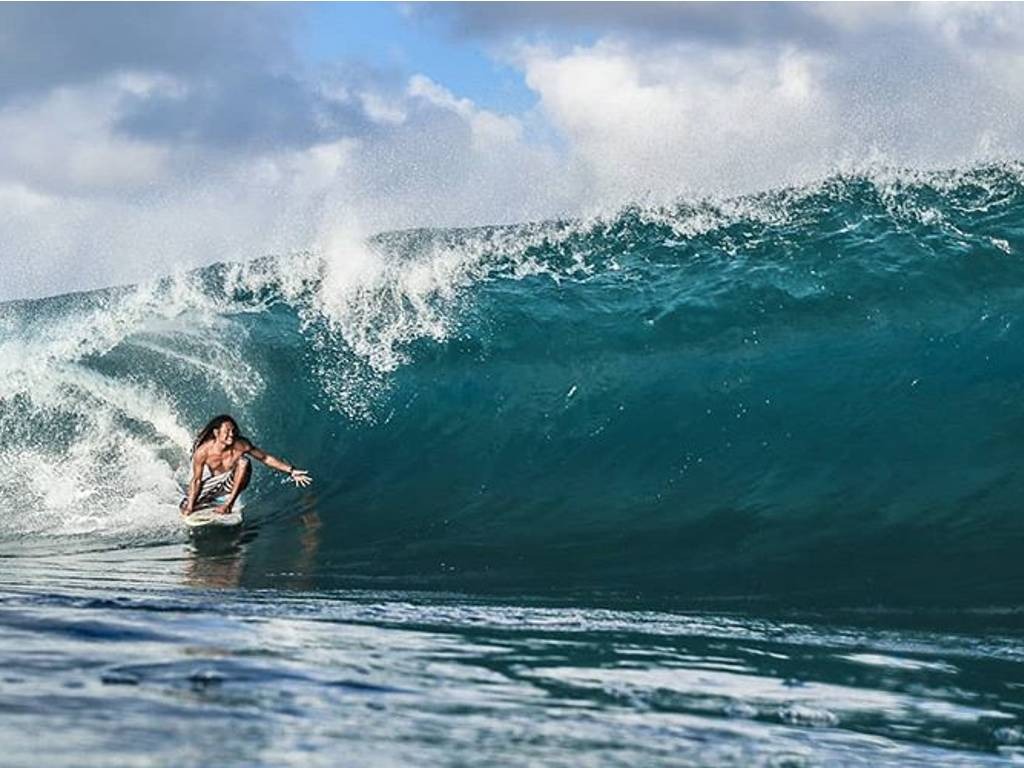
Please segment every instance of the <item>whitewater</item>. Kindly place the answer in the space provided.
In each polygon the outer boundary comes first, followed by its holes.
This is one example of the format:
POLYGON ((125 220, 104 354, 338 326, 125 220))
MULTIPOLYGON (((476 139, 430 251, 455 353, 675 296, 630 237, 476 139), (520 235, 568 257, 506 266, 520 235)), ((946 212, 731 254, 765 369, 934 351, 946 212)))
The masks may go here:
POLYGON ((581 754, 600 764, 983 765, 1024 760, 1024 663, 1020 435, 1024 422, 1024 165, 1001 163, 943 171, 892 170, 832 176, 814 183, 737 197, 635 206, 587 219, 335 238, 330 249, 225 262, 141 284, 0 304, 0 706, 4 747, 12 764, 193 764, 214 754, 229 765, 334 764, 341 749, 357 764, 578 764, 581 754), (317 482, 299 491, 257 466, 241 532, 189 538, 177 517, 193 436, 213 413, 231 413, 252 442, 309 470, 317 482), (41 745, 32 735, 43 728, 67 736, 41 745))

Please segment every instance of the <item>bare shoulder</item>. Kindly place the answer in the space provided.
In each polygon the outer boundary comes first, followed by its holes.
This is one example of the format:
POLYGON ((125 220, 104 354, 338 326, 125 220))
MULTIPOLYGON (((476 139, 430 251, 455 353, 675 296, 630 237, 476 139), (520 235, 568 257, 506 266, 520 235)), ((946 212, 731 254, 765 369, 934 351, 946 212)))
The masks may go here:
POLYGON ((239 445, 242 447, 242 452, 259 461, 265 461, 267 456, 266 452, 256 446, 250 441, 247 439, 238 440, 239 445))
POLYGON ((192 457, 192 465, 194 471, 200 471, 206 462, 208 454, 208 449, 206 445, 201 445, 196 448, 192 457))

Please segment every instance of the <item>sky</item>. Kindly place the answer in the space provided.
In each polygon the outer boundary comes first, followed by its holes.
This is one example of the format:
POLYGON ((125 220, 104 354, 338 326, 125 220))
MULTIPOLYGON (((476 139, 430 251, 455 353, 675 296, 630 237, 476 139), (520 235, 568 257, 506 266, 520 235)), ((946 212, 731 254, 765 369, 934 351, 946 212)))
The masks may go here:
POLYGON ((504 223, 603 213, 632 202, 654 204, 707 195, 735 195, 879 167, 952 168, 1021 157, 1024 146, 1024 6, 1016 4, 754 3, 696 3, 0 4, 0 301, 138 281, 211 262, 338 247, 337 243, 388 229, 504 223))

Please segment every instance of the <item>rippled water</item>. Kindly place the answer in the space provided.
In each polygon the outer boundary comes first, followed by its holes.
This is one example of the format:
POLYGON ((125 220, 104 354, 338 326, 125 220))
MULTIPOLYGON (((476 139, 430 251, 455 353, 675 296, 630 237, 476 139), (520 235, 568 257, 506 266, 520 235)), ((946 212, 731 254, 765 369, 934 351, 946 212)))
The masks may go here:
POLYGON ((632 609, 627 601, 496 599, 437 593, 245 588, 236 585, 245 548, 209 552, 192 544, 60 556, 22 553, 0 561, 0 736, 6 765, 461 765, 465 764, 628 765, 984 765, 1024 759, 1024 642, 1013 615, 974 615, 967 631, 916 627, 907 615, 777 615, 632 609))

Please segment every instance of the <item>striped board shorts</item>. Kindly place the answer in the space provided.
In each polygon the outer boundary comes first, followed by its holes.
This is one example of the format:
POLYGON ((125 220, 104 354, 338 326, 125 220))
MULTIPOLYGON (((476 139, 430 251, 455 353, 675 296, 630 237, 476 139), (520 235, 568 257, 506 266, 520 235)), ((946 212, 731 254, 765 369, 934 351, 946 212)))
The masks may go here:
MULTIPOLYGON (((218 506, 223 503, 233 490, 233 476, 237 468, 237 463, 234 467, 224 472, 215 475, 205 466, 203 472, 208 474, 203 480, 199 493, 193 506, 193 512, 206 508, 218 506)), ((184 509, 188 498, 186 493, 179 504, 179 508, 184 509)), ((238 461, 249 464, 248 456, 242 456, 238 461)))

